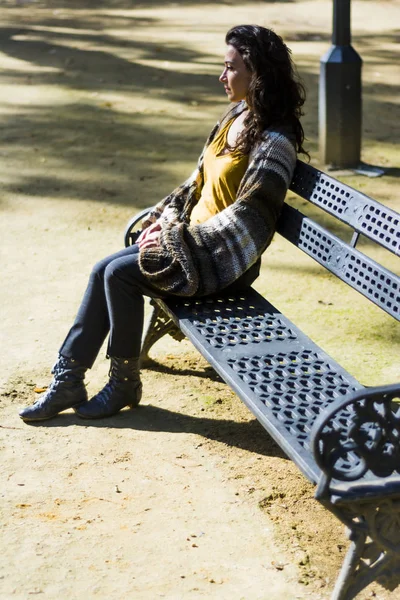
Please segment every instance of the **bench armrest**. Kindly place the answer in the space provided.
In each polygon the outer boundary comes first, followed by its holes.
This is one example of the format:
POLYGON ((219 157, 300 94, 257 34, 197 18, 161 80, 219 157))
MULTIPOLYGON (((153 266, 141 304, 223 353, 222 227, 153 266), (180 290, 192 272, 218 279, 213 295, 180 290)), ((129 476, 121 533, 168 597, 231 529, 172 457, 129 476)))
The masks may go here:
POLYGON ((134 216, 128 223, 125 230, 124 235, 124 241, 125 247, 129 247, 129 246, 134 244, 141 230, 137 227, 147 215, 154 207, 150 207, 143 210, 134 216))
POLYGON ((358 481, 368 474, 365 481, 368 485, 371 476, 376 480, 400 473, 400 383, 391 385, 358 390, 337 400, 324 410, 316 420, 311 431, 310 441, 315 460, 322 472, 315 498, 322 499, 329 496, 330 481, 349 482, 358 481))

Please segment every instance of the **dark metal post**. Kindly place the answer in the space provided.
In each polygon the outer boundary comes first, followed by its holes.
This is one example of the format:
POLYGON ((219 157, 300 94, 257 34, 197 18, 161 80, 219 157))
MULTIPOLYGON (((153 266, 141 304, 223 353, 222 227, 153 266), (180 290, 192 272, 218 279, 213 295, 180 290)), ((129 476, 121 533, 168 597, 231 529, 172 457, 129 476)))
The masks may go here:
POLYGON ((360 165, 361 141, 362 104, 361 99, 361 75, 362 61, 360 57, 351 45, 350 0, 333 0, 333 25, 332 46, 320 60, 319 117, 319 134, 320 156, 321 162, 335 168, 356 168, 360 165))

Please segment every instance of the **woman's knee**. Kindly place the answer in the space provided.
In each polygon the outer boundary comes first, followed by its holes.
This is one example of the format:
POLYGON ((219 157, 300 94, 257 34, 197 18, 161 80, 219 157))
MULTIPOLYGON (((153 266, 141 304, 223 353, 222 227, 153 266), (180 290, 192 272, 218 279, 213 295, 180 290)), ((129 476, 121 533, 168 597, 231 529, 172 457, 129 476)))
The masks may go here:
POLYGON ((116 261, 112 261, 105 265, 104 268, 104 277, 105 281, 109 281, 115 279, 117 272, 119 269, 115 263, 116 263, 116 261))
POLYGON ((91 277, 96 277, 94 278, 100 277, 102 280, 105 276, 105 272, 107 268, 113 260, 113 256, 109 256, 100 260, 93 266, 91 274, 91 277))
POLYGON ((135 256, 137 253, 137 246, 132 246, 123 250, 110 255, 102 259, 95 264, 92 270, 92 275, 97 276, 103 279, 105 277, 112 277, 114 272, 117 267, 122 268, 132 261, 135 261, 135 256))
POLYGON ((140 292, 141 288, 139 268, 136 260, 130 256, 129 260, 125 257, 120 257, 110 262, 104 269, 104 280, 106 286, 128 285, 132 292, 136 290, 140 292))
POLYGON ((104 266, 104 279, 106 283, 112 283, 118 281, 130 281, 131 279, 130 267, 127 263, 125 259, 121 258, 116 258, 104 266))

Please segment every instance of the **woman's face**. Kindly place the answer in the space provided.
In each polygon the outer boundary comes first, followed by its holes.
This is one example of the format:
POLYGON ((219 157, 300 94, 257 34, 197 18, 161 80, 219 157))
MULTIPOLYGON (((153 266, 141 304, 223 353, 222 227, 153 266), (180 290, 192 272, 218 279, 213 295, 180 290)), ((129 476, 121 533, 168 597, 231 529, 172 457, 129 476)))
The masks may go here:
POLYGON ((228 97, 231 102, 238 102, 246 99, 247 94, 251 78, 251 73, 247 68, 239 52, 233 47, 233 46, 228 45, 224 60, 224 69, 219 79, 220 82, 224 84, 225 91, 228 97))

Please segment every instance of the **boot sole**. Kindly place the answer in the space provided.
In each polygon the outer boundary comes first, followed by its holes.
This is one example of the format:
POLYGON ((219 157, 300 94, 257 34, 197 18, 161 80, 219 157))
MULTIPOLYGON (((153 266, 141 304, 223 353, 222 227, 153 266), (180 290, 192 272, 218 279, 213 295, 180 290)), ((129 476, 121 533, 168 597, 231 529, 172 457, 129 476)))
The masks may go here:
POLYGON ((132 409, 136 408, 138 404, 132 404, 122 408, 115 412, 102 415, 83 415, 79 413, 75 408, 74 410, 76 415, 81 418, 84 419, 96 420, 99 419, 108 418, 116 415, 120 413, 123 409, 127 407, 132 410, 132 409))
POLYGON ((60 413, 56 413, 53 415, 44 417, 34 418, 24 417, 20 415, 18 416, 25 422, 35 422, 49 420, 53 418, 59 414, 60 413))
POLYGON ((84 400, 83 400, 69 407, 67 407, 53 414, 48 416, 38 417, 28 417, 30 416, 25 417, 21 415, 18 416, 25 422, 35 422, 49 420, 55 417, 61 413, 71 408, 75 410, 75 406, 76 407, 86 401, 84 400))

